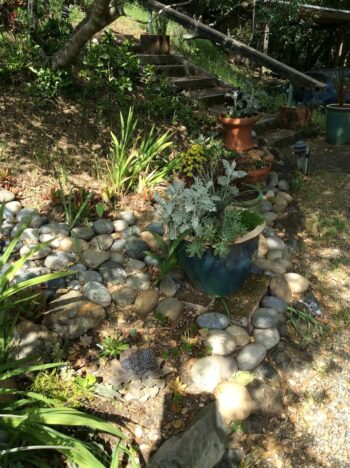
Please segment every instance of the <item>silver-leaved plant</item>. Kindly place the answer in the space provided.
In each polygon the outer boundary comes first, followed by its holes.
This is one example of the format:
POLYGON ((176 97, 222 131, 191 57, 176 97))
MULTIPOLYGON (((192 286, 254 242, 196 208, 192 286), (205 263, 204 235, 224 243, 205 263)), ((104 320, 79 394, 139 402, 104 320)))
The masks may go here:
POLYGON ((201 238, 207 229, 208 222, 217 216, 233 201, 233 197, 238 194, 239 190, 231 183, 235 180, 243 177, 247 174, 242 171, 235 171, 236 164, 235 160, 231 162, 222 159, 225 175, 221 176, 217 178, 217 184, 215 184, 211 177, 207 178, 195 178, 191 187, 186 188, 184 182, 180 181, 176 181, 168 187, 163 198, 158 194, 155 195, 155 199, 158 205, 157 212, 160 219, 164 224, 168 226, 168 236, 171 241, 186 233, 192 237, 201 238))

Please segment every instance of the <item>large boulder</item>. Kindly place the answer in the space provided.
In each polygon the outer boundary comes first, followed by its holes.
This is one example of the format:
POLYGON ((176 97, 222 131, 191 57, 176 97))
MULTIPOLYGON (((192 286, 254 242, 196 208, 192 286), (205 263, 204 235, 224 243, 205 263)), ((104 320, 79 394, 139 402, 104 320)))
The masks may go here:
POLYGON ((216 403, 212 402, 198 412, 197 417, 185 431, 178 435, 172 437, 165 442, 155 454, 150 461, 148 465, 149 468, 177 468, 181 467, 186 468, 211 468, 220 461, 226 450, 228 440, 226 427, 220 415, 217 410, 216 403))
POLYGON ((16 360, 21 359, 38 360, 43 361, 51 359, 55 346, 59 344, 59 335, 54 331, 49 329, 44 325, 35 323, 29 320, 23 320, 17 324, 14 330, 12 343, 14 352, 14 356, 16 360))
POLYGON ((89 300, 78 291, 70 291, 51 302, 50 306, 43 319, 43 323, 49 329, 55 331, 61 336, 70 339, 75 339, 86 333, 90 329, 99 326, 105 317, 105 311, 102 306, 89 300))

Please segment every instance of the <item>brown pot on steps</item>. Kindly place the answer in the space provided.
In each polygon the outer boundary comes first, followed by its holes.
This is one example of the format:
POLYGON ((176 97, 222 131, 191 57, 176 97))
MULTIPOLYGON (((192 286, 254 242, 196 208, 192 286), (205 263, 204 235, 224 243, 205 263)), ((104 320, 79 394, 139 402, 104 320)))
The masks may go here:
POLYGON ((223 113, 218 118, 219 122, 223 125, 224 133, 224 144, 227 149, 235 151, 246 151, 253 148, 254 144, 252 136, 252 131, 255 124, 259 119, 260 115, 256 115, 251 117, 237 118, 226 117, 223 113))
POLYGON ((155 55, 161 54, 170 55, 170 35, 159 35, 145 34, 140 36, 140 48, 142 53, 147 54, 152 54, 150 55, 157 54, 155 55))
POLYGON ((248 184, 257 184, 262 182, 265 181, 271 171, 271 166, 267 166, 267 167, 250 170, 247 172, 247 176, 246 176, 241 180, 244 182, 248 184))

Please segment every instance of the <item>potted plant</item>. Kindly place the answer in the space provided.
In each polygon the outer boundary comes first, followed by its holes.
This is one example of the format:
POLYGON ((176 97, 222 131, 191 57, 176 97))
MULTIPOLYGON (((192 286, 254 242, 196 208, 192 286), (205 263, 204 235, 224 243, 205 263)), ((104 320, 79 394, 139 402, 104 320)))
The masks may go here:
POLYGON ((158 13, 152 17, 149 28, 149 34, 142 34, 140 37, 140 46, 142 53, 149 54, 170 54, 170 36, 166 34, 168 22, 167 18, 158 13))
POLYGON ((235 198, 240 190, 232 183, 245 176, 245 172, 235 170, 236 162, 229 162, 223 159, 224 175, 195 178, 193 184, 186 188, 183 181, 176 181, 169 186, 162 197, 156 194, 155 198, 158 204, 158 214, 162 223, 168 227, 168 238, 173 241, 181 236, 186 236, 179 250, 179 261, 194 286, 209 295, 220 296, 231 294, 239 289, 249 274, 253 256, 257 249, 258 243, 258 237, 265 225, 263 219, 260 214, 251 208, 244 208, 235 206, 235 198))
POLYGON ((250 155, 245 155, 238 158, 237 162, 240 169, 245 171, 248 174, 241 180, 246 184, 258 184, 264 181, 267 177, 271 171, 271 163, 262 159, 253 159, 248 156, 250 155))
POLYGON ((255 124, 260 118, 258 111, 259 109, 259 104, 254 95, 254 91, 249 94, 238 91, 225 94, 226 111, 224 114, 220 114, 218 119, 223 126, 224 132, 224 144, 227 149, 241 152, 242 151, 246 151, 254 147, 254 144, 252 136, 252 131, 255 124))
POLYGON ((334 80, 333 80, 336 91, 337 99, 337 104, 327 104, 326 125, 326 142, 333 144, 346 144, 350 143, 350 104, 345 104, 345 97, 349 87, 345 82, 345 76, 344 67, 338 69, 334 80))

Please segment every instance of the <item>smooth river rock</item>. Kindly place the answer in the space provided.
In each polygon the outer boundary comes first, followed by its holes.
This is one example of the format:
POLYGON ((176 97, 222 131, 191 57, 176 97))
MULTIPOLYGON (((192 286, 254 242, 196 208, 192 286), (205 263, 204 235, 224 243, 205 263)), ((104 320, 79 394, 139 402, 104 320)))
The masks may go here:
POLYGON ((230 354, 235 350, 236 346, 235 338, 228 332, 224 330, 211 330, 205 340, 205 344, 208 346, 212 354, 221 355, 226 355, 230 354))
POLYGON ((254 369, 262 362, 266 355, 266 351, 265 347, 259 344, 251 343, 245 347, 241 350, 237 357, 237 361, 239 369, 246 371, 250 371, 254 369))
POLYGON ((258 308, 254 313, 251 320, 254 327, 259 328, 271 328, 277 325, 279 320, 277 311, 273 309, 269 308, 258 308))
POLYGON ((309 281, 303 276, 297 273, 294 273, 290 272, 285 274, 284 275, 284 279, 285 278, 292 292, 293 293, 297 293, 297 294, 305 292, 308 289, 309 285, 309 281))
POLYGON ((227 316, 223 314, 214 312, 210 312, 199 315, 196 320, 197 324, 200 328, 215 329, 226 329, 229 324, 229 320, 227 316))

